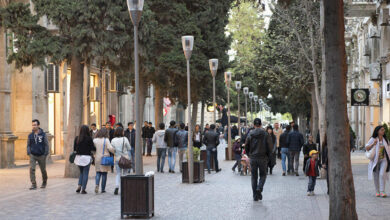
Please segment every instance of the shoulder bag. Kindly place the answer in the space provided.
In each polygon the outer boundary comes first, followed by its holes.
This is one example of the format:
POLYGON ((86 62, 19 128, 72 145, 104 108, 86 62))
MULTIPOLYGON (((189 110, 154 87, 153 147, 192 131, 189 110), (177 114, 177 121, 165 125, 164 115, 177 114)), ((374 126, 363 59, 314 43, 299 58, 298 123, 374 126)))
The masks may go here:
POLYGON ((118 165, 121 169, 128 169, 132 168, 132 165, 131 160, 127 159, 123 154, 124 150, 124 140, 123 138, 122 150, 122 154, 119 160, 118 165))
POLYGON ((373 146, 370 150, 365 152, 366 158, 370 160, 374 160, 376 155, 376 146, 377 145, 373 146))
POLYGON ((111 156, 104 156, 105 148, 105 139, 104 137, 103 151, 102 156, 103 154, 101 161, 101 165, 106 166, 113 166, 114 164, 114 158, 111 156))
POLYGON ((70 163, 74 163, 76 155, 76 152, 75 151, 71 153, 69 157, 69 161, 70 163))

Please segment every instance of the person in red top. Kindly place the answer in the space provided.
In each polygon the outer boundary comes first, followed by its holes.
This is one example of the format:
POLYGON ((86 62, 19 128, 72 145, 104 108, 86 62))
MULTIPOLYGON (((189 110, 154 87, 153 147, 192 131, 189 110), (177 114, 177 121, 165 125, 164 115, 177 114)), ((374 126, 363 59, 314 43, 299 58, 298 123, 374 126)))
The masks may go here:
POLYGON ((314 190, 316 182, 317 176, 319 176, 319 167, 321 167, 320 161, 318 159, 318 151, 314 150, 311 150, 309 154, 310 158, 307 161, 305 165, 305 172, 309 179, 308 188, 308 196, 313 196, 314 194, 314 190))

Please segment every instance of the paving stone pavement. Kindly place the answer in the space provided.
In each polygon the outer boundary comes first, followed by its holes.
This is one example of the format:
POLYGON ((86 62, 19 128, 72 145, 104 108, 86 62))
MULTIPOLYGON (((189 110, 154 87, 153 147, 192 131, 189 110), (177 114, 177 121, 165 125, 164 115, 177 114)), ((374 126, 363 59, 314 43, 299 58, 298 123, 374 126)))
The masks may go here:
MULTIPOLYGON (((328 197, 326 193, 326 180, 318 180, 315 191, 317 196, 310 197, 306 196, 306 192, 308 180, 302 174, 298 177, 294 176, 281 176, 280 159, 274 170, 274 174, 268 176, 263 195, 263 201, 255 202, 252 199, 250 176, 241 176, 231 170, 234 161, 224 161, 224 145, 219 150, 219 159, 222 172, 218 173, 207 174, 205 183, 188 185, 181 183, 181 174, 156 173, 155 178, 155 219, 176 219, 181 220, 214 219, 279 219, 283 220, 328 219, 328 197)), ((29 171, 27 167, 0 170, 0 219, 12 220, 27 219, 41 220, 84 219, 120 219, 120 197, 113 195, 115 180, 114 173, 109 175, 105 194, 94 194, 94 181, 95 171, 93 166, 90 171, 90 176, 87 188, 88 194, 84 195, 76 194, 77 179, 63 178, 64 161, 58 161, 48 166, 49 180, 47 189, 29 190, 29 171)), ((373 182, 367 180, 367 162, 362 153, 352 153, 357 205, 357 211, 360 219, 390 219, 390 198, 377 198, 373 196, 374 190, 373 182)), ((155 166, 156 156, 151 157, 144 157, 144 171, 156 170, 155 166)), ((37 168, 37 180, 40 185, 40 172, 37 168)))

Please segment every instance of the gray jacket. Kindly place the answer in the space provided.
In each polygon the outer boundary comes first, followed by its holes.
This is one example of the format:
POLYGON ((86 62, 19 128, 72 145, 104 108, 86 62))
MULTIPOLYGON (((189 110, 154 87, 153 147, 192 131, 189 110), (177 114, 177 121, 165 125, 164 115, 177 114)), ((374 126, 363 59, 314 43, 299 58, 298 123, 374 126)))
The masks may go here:
POLYGON ((203 138, 203 143, 206 145, 207 149, 207 150, 211 150, 219 145, 219 137, 218 133, 213 130, 210 130, 206 132, 203 138))

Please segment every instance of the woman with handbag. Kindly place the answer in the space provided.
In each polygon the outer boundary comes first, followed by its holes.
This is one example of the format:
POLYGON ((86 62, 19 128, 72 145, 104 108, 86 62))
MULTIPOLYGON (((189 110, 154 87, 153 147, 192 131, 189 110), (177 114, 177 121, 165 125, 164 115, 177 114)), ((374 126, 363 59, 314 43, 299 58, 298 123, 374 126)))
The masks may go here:
POLYGON ((372 136, 364 148, 368 151, 366 155, 370 160, 368 167, 368 179, 371 180, 374 178, 374 183, 376 191, 376 197, 386 197, 385 188, 386 180, 388 179, 387 172, 389 172, 389 166, 390 149, 387 138, 385 134, 385 130, 383 126, 380 125, 375 128, 372 136))
POLYGON ((107 129, 103 128, 102 128, 95 134, 95 138, 93 139, 96 149, 95 159, 96 181, 95 193, 99 193, 99 189, 100 179, 102 179, 101 184, 101 193, 106 193, 105 189, 107 178, 107 173, 111 170, 111 166, 114 165, 114 159, 111 155, 110 157, 110 152, 115 152, 115 150, 111 145, 109 139, 109 133, 107 129))
POLYGON ((86 189, 88 178, 90 166, 92 162, 92 155, 93 155, 92 151, 96 151, 96 149, 94 145, 93 140, 90 134, 89 127, 86 125, 82 125, 79 132, 79 135, 75 138, 74 143, 74 151, 76 152, 76 156, 74 162, 79 168, 80 170, 80 174, 78 183, 78 187, 76 191, 79 194, 81 190, 81 194, 87 194, 86 189))
POLYGON ((117 129, 116 127, 114 134, 114 138, 111 142, 111 146, 114 148, 115 156, 116 179, 116 187, 114 193, 116 195, 118 195, 119 188, 121 175, 123 174, 123 175, 127 173, 127 170, 131 168, 131 161, 129 156, 128 156, 131 149, 130 145, 127 138, 125 137, 124 136, 124 132, 123 128, 119 127, 117 129))

